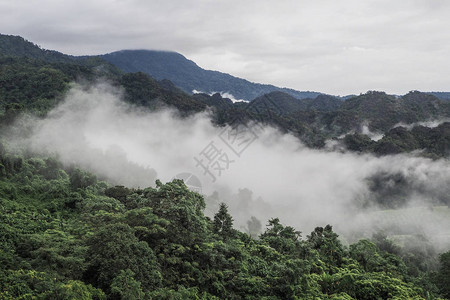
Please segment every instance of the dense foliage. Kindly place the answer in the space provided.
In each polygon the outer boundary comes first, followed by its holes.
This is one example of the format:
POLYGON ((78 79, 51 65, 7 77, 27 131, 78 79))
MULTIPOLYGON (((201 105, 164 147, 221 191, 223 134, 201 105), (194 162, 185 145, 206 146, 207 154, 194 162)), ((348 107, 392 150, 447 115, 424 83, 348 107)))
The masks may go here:
MULTIPOLYGON (((63 166, 54 158, 7 152, 2 140, 0 146, 0 299, 326 299, 433 299, 449 296, 450 252, 441 254, 439 269, 427 264, 434 253, 406 253, 383 235, 344 246, 331 226, 319 227, 305 237, 293 227, 285 225, 276 216, 268 221, 265 230, 255 217, 248 221, 248 234, 235 230, 226 204, 221 204, 213 219, 204 216, 205 202, 203 195, 190 191, 180 179, 164 184, 156 180, 156 187, 133 189, 122 186, 111 186, 75 166, 63 166)), ((216 94, 191 97, 166 80, 158 81, 143 73, 123 74, 100 58, 77 58, 42 49, 20 38, 0 36, 0 129, 4 130, 22 111, 43 116, 60 101, 73 82, 94 81, 101 78, 122 89, 125 100, 148 109, 156 109, 163 105, 178 108, 183 115, 204 110, 209 105, 213 111, 214 121, 220 125, 252 121, 278 126, 281 130, 293 132, 310 146, 322 147, 326 138, 340 135, 369 119, 373 130, 387 130, 395 122, 413 122, 433 117, 448 116, 448 105, 432 96, 415 92, 400 98, 372 92, 352 98, 343 103, 333 97, 321 96, 314 99, 293 100, 284 93, 273 93, 257 99, 251 103, 235 103, 216 94)), ((397 148, 381 147, 364 135, 350 135, 343 140, 353 151, 374 151, 381 154, 408 151, 425 148, 426 154, 438 157, 448 155, 448 122, 434 129, 414 128, 410 131, 401 128, 390 130, 379 143, 392 144, 397 148)), ((392 178, 373 178, 374 185, 392 178)))
POLYGON ((143 73, 129 73, 122 76, 120 80, 120 84, 125 90, 125 100, 132 103, 152 109, 159 108, 163 106, 167 106, 176 107, 180 112, 189 113, 202 111, 206 109, 206 105, 193 99, 186 94, 175 88, 164 86, 154 79, 143 73))
MULTIPOLYGON (((441 100, 433 95, 414 91, 400 97, 372 91, 343 100, 336 97, 311 93, 291 96, 283 90, 274 91, 265 86, 264 94, 249 103, 235 103, 217 93, 211 96, 206 94, 188 95, 166 79, 177 70, 185 80, 189 78, 195 81, 210 81, 222 85, 227 82, 221 73, 205 71, 176 53, 144 51, 123 51, 100 57, 73 57, 54 51, 45 50, 19 37, 0 35, 0 112, 6 122, 25 109, 43 115, 59 101, 72 82, 94 82, 100 79, 124 90, 124 100, 147 109, 156 109, 166 106, 177 108, 183 115, 202 111, 210 107, 213 111, 213 120, 218 125, 246 123, 254 121, 277 127, 283 132, 289 132, 295 135, 308 146, 322 149, 330 138, 342 139, 342 144, 352 151, 371 152, 383 155, 425 149, 421 154, 433 158, 439 158, 448 156, 448 125, 434 129, 419 127, 407 132, 393 127, 399 123, 407 124, 450 117, 450 102, 441 100), (158 81, 143 73, 130 73, 124 74, 105 60, 110 60, 126 71, 135 71, 144 66, 148 74, 152 69, 158 81), (385 135, 383 139, 377 142, 372 141, 362 129, 364 123, 370 131, 385 135), (217 74, 223 77, 214 79, 217 74)), ((236 84, 238 88, 245 93, 247 84, 236 84)), ((176 86, 183 88, 186 83, 175 81, 176 86)), ((186 92, 190 93, 194 87, 190 87, 186 92)))
POLYGON ((368 136, 356 133, 346 135, 343 141, 349 150, 361 152, 372 152, 381 155, 403 153, 401 152, 421 151, 423 150, 422 154, 431 158, 446 157, 450 154, 450 122, 445 122, 434 128, 422 126, 416 126, 409 130, 404 127, 397 127, 387 131, 385 135, 380 140, 376 141, 371 140, 368 136))
POLYGON ((278 218, 270 219, 265 230, 257 239, 232 228, 233 220, 223 203, 212 221, 203 214, 205 203, 202 196, 187 189, 182 181, 177 180, 164 184, 158 181, 155 188, 131 189, 124 187, 110 187, 90 174, 75 168, 62 168, 56 160, 51 158, 27 157, 2 152, 1 159, 0 201, 0 259, 2 267, 0 271, 0 299, 7 299, 145 299, 410 299, 436 299, 439 295, 448 296, 448 253, 441 255, 441 270, 435 274, 419 271, 411 272, 411 263, 394 254, 397 250, 384 236, 373 241, 363 240, 344 248, 331 226, 319 227, 303 239, 299 231, 283 224, 278 218))

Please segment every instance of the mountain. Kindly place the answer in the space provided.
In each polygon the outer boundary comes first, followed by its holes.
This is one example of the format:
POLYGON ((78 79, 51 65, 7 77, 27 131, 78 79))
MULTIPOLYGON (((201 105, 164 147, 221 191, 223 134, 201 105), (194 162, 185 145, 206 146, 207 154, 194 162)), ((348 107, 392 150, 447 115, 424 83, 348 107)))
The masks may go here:
POLYGON ((113 64, 125 72, 143 72, 148 74, 158 80, 168 79, 185 92, 191 93, 195 90, 206 93, 225 92, 232 94, 237 99, 252 100, 262 95, 275 91, 283 91, 298 99, 309 98, 314 98, 321 94, 317 92, 302 92, 291 89, 277 87, 272 85, 253 83, 244 79, 238 78, 225 73, 203 69, 196 64, 179 53, 174 52, 143 50, 123 50, 100 56, 100 57, 113 64))
POLYGON ((96 67, 81 65, 74 62, 68 63, 52 63, 41 60, 24 57, 2 56, 0 53, 0 111, 11 105, 16 109, 20 107, 28 111, 32 111, 40 115, 44 114, 55 105, 63 96, 70 86, 71 82, 88 82, 95 81, 98 77, 107 78, 110 80, 117 80, 118 74, 113 72, 109 72, 107 68, 101 68, 101 64, 96 67))
POLYGON ((54 64, 74 64, 93 67, 97 70, 118 73, 116 67, 127 73, 143 72, 160 81, 169 80, 177 87, 189 94, 194 90, 208 93, 219 92, 228 92, 238 99, 252 100, 257 97, 273 91, 282 91, 291 95, 296 98, 314 98, 322 93, 314 92, 301 92, 290 89, 254 83, 221 72, 204 70, 180 54, 173 52, 168 52, 144 50, 125 50, 99 56, 73 56, 64 54, 57 51, 43 49, 39 46, 19 36, 7 35, 0 34, 0 55, 8 57, 18 57, 32 59, 54 64))
POLYGON ((428 92, 426 93, 434 96, 435 96, 440 99, 443 100, 450 101, 450 92, 428 92))
POLYGON ((232 107, 233 106, 233 102, 231 99, 227 98, 223 98, 220 94, 221 93, 216 93, 212 95, 211 96, 203 93, 198 93, 191 96, 195 99, 209 106, 215 107, 219 109, 227 109, 232 107))
MULTIPOLYGON (((261 91, 269 86, 254 84, 227 74, 204 70, 179 54, 173 53, 149 51, 123 51, 101 57, 74 57, 54 51, 45 50, 20 37, 0 35, 0 124, 9 124, 23 110, 43 116, 61 100, 72 82, 87 83, 102 79, 123 90, 124 101, 150 109, 156 109, 162 106, 175 107, 183 115, 204 111, 208 106, 212 108, 212 122, 221 125, 253 121, 277 127, 283 132, 291 132, 308 146, 319 148, 324 146, 326 140, 354 133, 364 134, 363 127, 377 134, 385 134, 399 123, 409 124, 426 121, 446 119, 450 118, 450 101, 444 101, 431 94, 414 91, 400 97, 381 92, 371 91, 345 100, 324 94, 312 93, 306 98, 298 98, 281 89, 269 92, 257 97, 250 103, 233 101, 218 93, 211 95, 204 93, 190 95, 180 89, 180 85, 167 79, 155 78, 143 72, 128 72, 138 67, 144 58, 152 57, 156 60, 147 65, 159 65, 159 73, 169 76, 174 69, 186 79, 199 80, 208 74, 212 80, 216 76, 223 76, 224 81, 217 80, 217 90, 225 91, 219 83, 239 82, 243 84, 241 91, 257 91, 251 88, 257 87, 261 91), (106 59, 116 55, 123 58, 123 53, 141 53, 144 57, 134 56, 135 60, 126 65, 120 70, 106 59)), ((364 149, 382 154, 415 149, 416 145, 438 145, 439 137, 429 143, 410 143, 410 133, 403 134, 398 130, 394 130, 388 142, 388 147, 375 147, 366 137, 356 136, 347 140, 350 150, 364 149), (400 140, 409 146, 392 147, 390 142, 400 140)), ((444 157, 448 150, 441 148, 428 152, 444 157)), ((449 127, 443 127, 444 129, 433 134, 444 137, 449 127)), ((129 59, 133 55, 124 55, 129 59)))
POLYGON ((0 34, 0 54, 5 56, 24 57, 38 59, 49 62, 62 62, 71 63, 75 61, 76 57, 63 54, 59 52, 51 50, 47 50, 43 49, 19 36, 5 35, 0 34))
POLYGON ((255 112, 260 113, 264 111, 271 111, 277 114, 285 114, 301 110, 306 110, 307 105, 303 100, 294 98, 294 97, 286 93, 276 91, 264 95, 257 98, 252 101, 249 105, 249 109, 255 112))
MULTIPOLYGON (((295 111, 283 116, 281 120, 271 117, 280 128, 287 128, 292 132, 299 132, 299 137, 308 145, 324 145, 325 140, 353 133, 363 134, 362 140, 357 142, 358 147, 350 147, 350 150, 359 151, 360 144, 369 141, 370 132, 377 136, 387 132, 400 123, 407 124, 413 124, 418 122, 434 120, 447 120, 450 116, 450 103, 439 99, 426 93, 416 92, 411 92, 401 97, 390 96, 385 93, 372 91, 352 98, 342 102, 338 108, 325 111, 310 109, 295 111), (311 138, 314 138, 314 143, 310 143, 311 138)), ((305 99, 301 101, 307 102, 312 100, 305 99)), ((439 152, 444 156, 445 151, 439 152)), ((317 97, 314 102, 319 102, 317 97)))
POLYGON ((145 107, 156 109, 162 105, 166 105, 176 107, 180 112, 185 114, 193 112, 199 112, 205 110, 206 106, 205 104, 192 98, 191 96, 173 87, 174 86, 167 88, 167 81, 162 84, 149 76, 141 72, 136 73, 128 73, 123 75, 119 81, 120 85, 125 89, 125 100, 131 103, 145 107))
POLYGON ((8 35, 0 34, 0 56, 20 58, 25 58, 37 61, 41 63, 44 62, 64 67, 64 64, 71 65, 71 68, 77 68, 72 65, 76 65, 91 68, 91 70, 99 75, 110 75, 112 74, 117 75, 122 72, 112 64, 97 56, 73 56, 64 54, 57 51, 43 49, 39 46, 19 36, 8 35))
MULTIPOLYGON (((373 130, 386 131, 390 129, 395 125, 401 122, 407 124, 426 120, 437 119, 450 116, 450 103, 443 101, 432 95, 425 93, 414 91, 400 97, 389 95, 383 92, 370 91, 365 94, 346 100, 340 108, 340 112, 343 112, 337 119, 344 117, 346 120, 350 112, 352 116, 357 117, 357 121, 361 123, 368 122, 369 129, 373 130)), ((347 119, 344 123, 348 123, 347 119)))
POLYGON ((43 115, 60 100, 71 82, 94 82, 100 78, 124 89, 124 100, 137 105, 154 109, 163 105, 177 108, 183 114, 202 111, 206 108, 205 104, 192 98, 167 80, 158 81, 141 72, 125 74, 110 63, 99 57, 77 57, 63 54, 56 51, 42 49, 38 46, 18 36, 0 35, 0 110, 4 110, 13 115, 22 109, 43 115))
POLYGON ((433 158, 446 157, 450 154, 450 122, 445 122, 434 128, 431 128, 418 125, 410 129, 403 127, 396 127, 387 131, 381 139, 377 141, 371 140, 368 136, 357 133, 346 135, 343 141, 346 147, 350 150, 360 152, 372 152, 378 155, 383 155, 414 151, 418 150, 422 151, 422 155, 433 158))
POLYGON ((249 104, 247 109, 253 112, 259 113, 271 111, 273 113, 283 115, 293 113, 299 111, 333 111, 338 109, 342 105, 342 101, 334 96, 324 95, 319 95, 314 98, 310 98, 298 99, 284 92, 276 91, 263 95, 255 99, 249 104))
POLYGON ((343 103, 343 101, 336 97, 322 94, 313 99, 306 99, 303 101, 307 102, 307 110, 326 111, 331 111, 338 110, 341 106, 343 103))

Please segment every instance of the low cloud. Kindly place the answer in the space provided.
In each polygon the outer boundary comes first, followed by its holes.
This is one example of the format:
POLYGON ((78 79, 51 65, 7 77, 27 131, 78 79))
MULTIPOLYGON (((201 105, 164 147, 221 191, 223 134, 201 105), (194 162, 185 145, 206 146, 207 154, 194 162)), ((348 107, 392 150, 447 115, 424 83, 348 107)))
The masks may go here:
POLYGON ((449 159, 433 160, 405 155, 377 157, 367 154, 356 154, 314 150, 306 147, 293 136, 281 133, 274 128, 249 125, 239 135, 230 127, 213 127, 207 112, 180 119, 173 110, 166 109, 155 112, 146 111, 121 101, 121 94, 108 85, 99 85, 88 88, 76 86, 67 95, 66 99, 44 119, 31 121, 31 134, 19 142, 38 153, 54 153, 66 164, 77 164, 113 182, 142 187, 152 185, 156 177, 167 182, 180 173, 194 174, 201 182, 201 188, 209 203, 208 211, 214 214, 214 205, 221 201, 229 203, 237 227, 244 226, 253 214, 264 223, 271 217, 280 217, 282 221, 307 233, 317 226, 332 224, 338 232, 349 238, 357 231, 359 235, 370 234, 386 224, 382 216, 392 216, 392 212, 381 213, 386 208, 380 199, 399 202, 400 214, 414 215, 402 226, 416 229, 418 233, 440 236, 444 244, 450 244, 450 237, 444 228, 450 228, 449 210, 445 207, 440 210, 442 218, 433 218, 432 207, 450 203, 450 168, 449 159), (426 222, 410 212, 417 208, 427 209, 426 222), (208 164, 206 153, 212 157, 212 145, 216 152, 216 165, 208 164), (389 186, 402 192, 389 198, 389 186))
POLYGON ((369 128, 368 124, 363 124, 361 127, 361 133, 368 136, 371 140, 376 141, 377 141, 383 138, 384 134, 377 132, 372 132, 369 128))
POLYGON ((430 128, 434 128, 446 122, 450 122, 450 118, 446 118, 442 119, 436 120, 431 120, 419 122, 411 123, 408 124, 404 123, 397 123, 397 124, 393 126, 393 128, 400 127, 404 127, 409 130, 410 130, 416 126, 422 126, 430 128))
POLYGON ((200 93, 207 94, 210 96, 214 95, 214 94, 218 93, 220 94, 222 98, 226 98, 230 99, 233 103, 240 102, 244 102, 248 103, 249 102, 248 100, 240 99, 236 99, 231 93, 227 92, 218 92, 216 91, 207 93, 200 91, 194 89, 192 92, 194 94, 198 94, 200 93))
POLYGON ((450 77, 448 56, 450 36, 449 25, 450 2, 442 0, 389 1, 385 0, 359 1, 355 0, 335 1, 301 1, 296 0, 276 1, 261 0, 235 1, 202 1, 196 0, 174 1, 101 1, 72 0, 60 1, 41 0, 37 6, 34 1, 0 1, 0 25, 3 33, 20 35, 47 48, 75 55, 101 54, 124 49, 149 49, 178 51, 204 68, 223 71, 256 82, 273 84, 303 90, 312 90, 332 94, 357 94, 370 90, 383 90, 393 94, 404 94, 411 90, 441 91, 447 87, 450 77))

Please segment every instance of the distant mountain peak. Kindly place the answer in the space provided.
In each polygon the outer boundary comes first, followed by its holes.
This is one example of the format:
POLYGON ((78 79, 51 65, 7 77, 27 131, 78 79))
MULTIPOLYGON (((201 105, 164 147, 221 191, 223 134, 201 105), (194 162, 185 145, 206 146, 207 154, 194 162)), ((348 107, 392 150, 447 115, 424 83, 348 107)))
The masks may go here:
POLYGON ((284 92, 298 99, 309 98, 314 98, 321 94, 317 92, 303 92, 290 89, 277 87, 272 85, 255 83, 221 72, 202 69, 198 65, 181 54, 176 52, 155 50, 122 50, 101 56, 103 58, 116 66, 126 72, 136 72, 140 71, 148 74, 158 80, 168 79, 184 91, 190 94, 195 90, 210 94, 219 91, 225 91, 236 99, 252 100, 262 95, 275 91, 279 91, 284 92))

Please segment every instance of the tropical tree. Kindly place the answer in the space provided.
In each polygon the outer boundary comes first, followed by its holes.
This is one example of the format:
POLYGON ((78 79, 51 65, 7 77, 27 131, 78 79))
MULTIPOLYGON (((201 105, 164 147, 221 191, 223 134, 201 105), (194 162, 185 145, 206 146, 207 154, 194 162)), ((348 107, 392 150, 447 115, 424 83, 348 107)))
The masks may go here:
POLYGON ((223 202, 220 204, 219 211, 215 214, 214 218, 214 222, 213 231, 220 236, 225 239, 227 239, 233 237, 234 233, 233 226, 233 221, 232 217, 228 212, 228 206, 224 203, 223 202))

